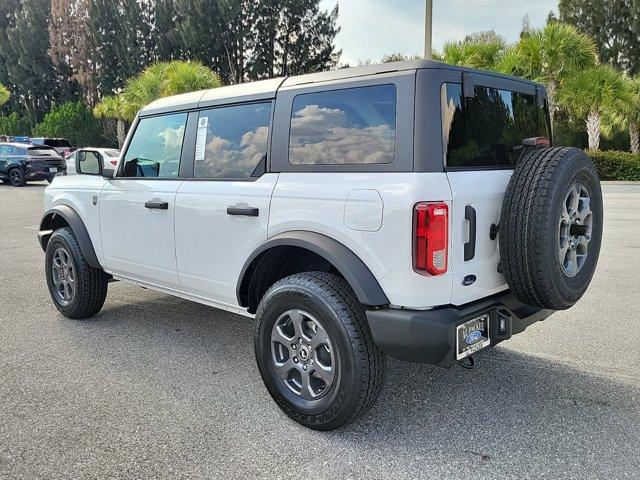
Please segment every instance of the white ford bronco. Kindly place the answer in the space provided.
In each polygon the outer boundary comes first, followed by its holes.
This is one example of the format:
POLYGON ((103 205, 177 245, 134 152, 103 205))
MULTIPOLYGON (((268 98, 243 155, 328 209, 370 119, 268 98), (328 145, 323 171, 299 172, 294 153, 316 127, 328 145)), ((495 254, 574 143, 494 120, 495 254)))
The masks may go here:
POLYGON ((116 168, 78 158, 75 176, 58 175, 46 191, 39 238, 46 255, 46 279, 54 304, 63 315, 75 319, 91 317, 102 309, 110 281, 123 281, 255 318, 254 354, 264 383, 278 405, 294 420, 313 429, 331 430, 357 418, 374 403, 382 386, 386 354, 408 361, 447 366, 472 364, 475 352, 498 344, 558 310, 570 308, 584 293, 594 273, 600 249, 603 217, 600 183, 592 161, 578 149, 552 147, 546 92, 541 85, 520 79, 428 61, 411 61, 237 85, 161 99, 142 109, 133 123, 116 168))

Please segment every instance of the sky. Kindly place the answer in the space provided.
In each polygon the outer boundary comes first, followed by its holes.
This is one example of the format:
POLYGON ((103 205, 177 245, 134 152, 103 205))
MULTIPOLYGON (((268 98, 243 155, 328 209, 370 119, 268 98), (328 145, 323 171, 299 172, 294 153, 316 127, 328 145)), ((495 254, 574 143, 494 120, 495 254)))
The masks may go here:
MULTIPOLYGON (((342 29, 336 40, 337 47, 343 50, 342 63, 356 64, 360 60, 370 59, 377 60, 387 53, 398 52, 409 54, 424 54, 424 36, 425 0, 321 0, 322 9, 332 9, 338 2, 339 6, 338 23, 342 29)), ((467 34, 479 31, 492 30, 512 41, 517 40, 521 29, 523 16, 528 15, 532 27, 543 26, 551 9, 557 14, 557 0, 433 0, 434 8, 434 21, 433 40, 435 48, 439 49, 445 41, 461 39, 467 34)))

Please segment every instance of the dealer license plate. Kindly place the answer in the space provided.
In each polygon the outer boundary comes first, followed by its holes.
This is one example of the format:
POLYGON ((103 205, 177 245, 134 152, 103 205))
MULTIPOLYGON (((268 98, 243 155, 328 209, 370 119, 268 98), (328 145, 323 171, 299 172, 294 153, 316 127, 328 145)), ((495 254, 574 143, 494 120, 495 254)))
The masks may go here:
POLYGON ((49 170, 51 172, 57 172, 58 168, 57 170, 57 167, 50 167, 49 170))
POLYGON ((484 314, 457 326, 456 333, 456 345, 457 343, 456 359, 460 360, 476 352, 481 349, 490 345, 489 326, 489 314, 484 314))

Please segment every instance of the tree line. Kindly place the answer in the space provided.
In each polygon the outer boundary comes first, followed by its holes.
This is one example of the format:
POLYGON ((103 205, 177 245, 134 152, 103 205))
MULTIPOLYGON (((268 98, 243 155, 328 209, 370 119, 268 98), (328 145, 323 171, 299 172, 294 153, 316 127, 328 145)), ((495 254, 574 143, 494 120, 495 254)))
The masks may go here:
POLYGON ((341 52, 336 50, 334 40, 339 30, 337 25, 338 7, 325 12, 319 7, 320 0, 4 0, 0 5, 0 83, 12 93, 6 100, 5 89, 0 89, 0 105, 5 100, 0 127, 26 130, 34 128, 53 106, 79 101, 90 109, 103 99, 120 91, 127 81, 154 63, 186 60, 198 62, 217 73, 225 84, 332 69, 337 64, 341 52))

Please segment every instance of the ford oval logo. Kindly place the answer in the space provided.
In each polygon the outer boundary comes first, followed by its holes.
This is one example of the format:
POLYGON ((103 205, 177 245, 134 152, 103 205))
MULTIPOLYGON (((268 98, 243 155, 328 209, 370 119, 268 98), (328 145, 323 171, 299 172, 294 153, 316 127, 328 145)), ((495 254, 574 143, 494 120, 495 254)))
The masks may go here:
POLYGON ((462 281, 462 285, 465 286, 470 286, 476 282, 477 278, 475 275, 466 275, 462 281))
POLYGON ((482 335, 481 331, 477 330, 476 330, 472 332, 465 338, 465 343, 466 341, 467 345, 471 345, 477 342, 482 336, 482 335))

